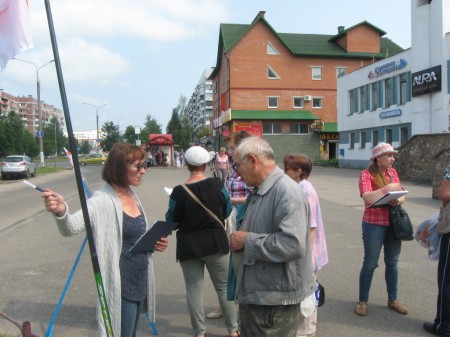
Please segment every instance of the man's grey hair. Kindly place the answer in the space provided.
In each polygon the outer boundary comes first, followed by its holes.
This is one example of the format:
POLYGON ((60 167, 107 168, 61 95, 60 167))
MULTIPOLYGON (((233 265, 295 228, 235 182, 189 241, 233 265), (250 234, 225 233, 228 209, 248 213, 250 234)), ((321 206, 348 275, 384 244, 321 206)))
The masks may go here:
POLYGON ((260 158, 263 158, 274 161, 274 154, 273 150, 269 144, 265 140, 260 137, 253 136, 244 139, 241 141, 235 151, 235 154, 237 154, 241 160, 246 156, 250 154, 253 154, 260 158))

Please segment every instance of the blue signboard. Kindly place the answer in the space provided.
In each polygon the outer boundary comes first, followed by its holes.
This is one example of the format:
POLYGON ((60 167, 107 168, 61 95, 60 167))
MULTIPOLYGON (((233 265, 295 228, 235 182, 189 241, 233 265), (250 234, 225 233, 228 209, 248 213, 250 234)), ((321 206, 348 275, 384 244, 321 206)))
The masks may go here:
POLYGON ((402 112, 401 109, 397 109, 393 110, 382 112, 379 115, 379 116, 381 119, 394 117, 401 116, 402 112))
POLYGON ((44 134, 43 131, 39 130, 37 131, 36 132, 36 137, 41 138, 45 135, 44 134))

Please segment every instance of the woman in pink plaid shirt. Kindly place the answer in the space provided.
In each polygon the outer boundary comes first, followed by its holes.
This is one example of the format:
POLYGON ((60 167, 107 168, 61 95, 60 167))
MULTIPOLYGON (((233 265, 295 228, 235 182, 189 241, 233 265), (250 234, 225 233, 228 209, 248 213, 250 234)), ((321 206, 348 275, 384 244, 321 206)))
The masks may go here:
MULTIPOLYGON (((388 297, 387 306, 400 314, 407 314, 409 310, 397 300, 398 269, 397 266, 401 249, 401 241, 395 239, 391 228, 389 224, 388 208, 367 208, 367 206, 374 202, 387 193, 393 191, 398 191, 403 189, 396 171, 392 166, 395 160, 395 156, 397 153, 389 143, 380 143, 372 149, 371 165, 360 173, 359 186, 360 194, 365 203, 365 209, 362 221, 362 234, 364 249, 364 259, 359 278, 359 301, 356 308, 356 314, 360 316, 365 316, 367 311, 367 304, 374 271, 378 266, 378 261, 382 246, 384 246, 385 278, 387 287, 388 297)), ((398 205, 406 201, 404 196, 389 202, 392 206, 398 205)))

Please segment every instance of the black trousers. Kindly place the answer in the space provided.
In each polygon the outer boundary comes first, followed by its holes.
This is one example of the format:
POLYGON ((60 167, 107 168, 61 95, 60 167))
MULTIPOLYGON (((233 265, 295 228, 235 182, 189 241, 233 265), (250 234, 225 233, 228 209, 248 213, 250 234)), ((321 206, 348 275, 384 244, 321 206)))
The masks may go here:
POLYGON ((450 233, 442 235, 440 246, 440 251, 438 267, 438 289, 437 310, 436 317, 434 322, 437 329, 441 336, 450 337, 450 233))

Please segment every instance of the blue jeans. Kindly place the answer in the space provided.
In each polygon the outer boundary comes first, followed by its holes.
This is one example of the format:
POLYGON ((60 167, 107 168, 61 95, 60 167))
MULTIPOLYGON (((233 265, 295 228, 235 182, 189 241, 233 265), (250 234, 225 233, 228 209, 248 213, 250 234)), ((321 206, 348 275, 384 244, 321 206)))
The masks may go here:
POLYGON ((121 309, 121 337, 135 337, 140 314, 143 305, 143 301, 135 302, 137 301, 128 301, 122 297, 121 302, 122 302, 121 309))
POLYGON ((233 301, 227 301, 227 283, 229 259, 229 254, 216 254, 212 255, 180 261, 180 264, 183 272, 186 288, 187 303, 190 315, 192 327, 196 335, 201 335, 205 334, 206 328, 204 323, 205 319, 203 303, 204 268, 206 266, 218 297, 219 303, 224 315, 225 322, 228 332, 232 332, 238 330, 236 306, 233 301))
POLYGON ((364 259, 362 268, 360 272, 359 283, 359 302, 368 302, 369 293, 373 277, 374 270, 378 267, 378 261, 382 246, 384 246, 385 278, 389 301, 393 301, 397 299, 398 270, 397 266, 401 249, 401 241, 394 238, 391 227, 381 226, 362 222, 362 236, 364 247, 364 259))

